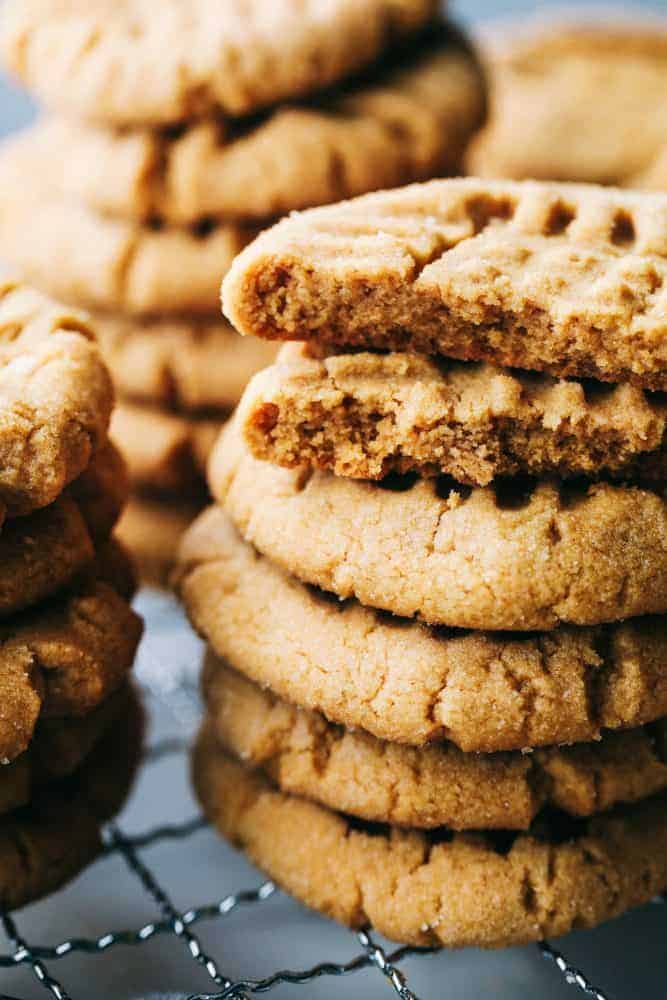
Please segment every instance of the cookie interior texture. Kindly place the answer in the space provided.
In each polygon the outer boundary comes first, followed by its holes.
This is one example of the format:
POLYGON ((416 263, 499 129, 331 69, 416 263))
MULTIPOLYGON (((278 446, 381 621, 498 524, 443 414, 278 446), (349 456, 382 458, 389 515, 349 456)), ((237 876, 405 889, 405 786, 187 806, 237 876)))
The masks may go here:
POLYGON ((402 352, 334 354, 318 358, 310 345, 287 344, 272 366, 257 374, 245 390, 238 415, 245 440, 256 458, 289 468, 305 465, 353 478, 378 480, 391 473, 448 474, 461 483, 486 486, 496 477, 521 475, 614 476, 663 482, 667 468, 667 404, 661 396, 627 384, 616 386, 504 369, 486 363, 458 362, 402 352))
POLYGON ((482 180, 467 178, 432 182, 361 197, 344 204, 302 212, 265 232, 238 256, 223 283, 223 302, 226 315, 240 332, 278 340, 312 340, 326 346, 415 351, 547 372, 557 376, 589 377, 611 382, 629 381, 645 389, 666 390, 665 305, 667 298, 667 196, 649 193, 549 183, 482 180))

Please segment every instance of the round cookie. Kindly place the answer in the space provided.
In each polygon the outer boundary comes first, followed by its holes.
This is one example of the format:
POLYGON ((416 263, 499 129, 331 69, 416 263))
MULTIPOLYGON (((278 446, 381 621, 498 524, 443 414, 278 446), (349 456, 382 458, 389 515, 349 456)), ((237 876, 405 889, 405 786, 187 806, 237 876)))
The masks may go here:
POLYGON ((142 581, 160 587, 168 586, 170 574, 175 564, 178 549, 183 536, 201 510, 201 505, 185 503, 182 499, 165 496, 152 496, 135 493, 131 497, 118 525, 116 536, 131 553, 142 581))
POLYGON ((667 478, 667 400, 626 383, 620 386, 594 385, 498 368, 489 364, 457 362, 398 352, 386 355, 363 353, 316 357, 308 345, 286 344, 274 365, 256 375, 245 391, 238 415, 243 435, 255 457, 287 468, 305 465, 353 478, 379 479, 392 472, 416 472, 423 476, 446 474, 463 483, 486 486, 496 477, 521 474, 570 476, 610 474, 660 482, 667 478))
POLYGON ((283 792, 297 795, 364 820, 414 828, 487 829, 528 829, 540 810, 548 804, 574 816, 598 814, 618 804, 639 801, 667 788, 667 721, 625 733, 607 734, 600 742, 565 748, 485 755, 464 753, 449 742, 420 749, 384 742, 360 730, 348 730, 328 723, 322 715, 294 707, 254 684, 209 656, 203 678, 209 725, 223 748, 248 766, 261 768, 283 792))
POLYGON ((8 140, 0 151, 0 179, 5 194, 0 205, 0 252, 5 260, 43 290, 63 300, 93 310, 123 312, 133 316, 181 314, 212 317, 218 315, 220 278, 242 248, 258 230, 234 224, 204 225, 191 229, 152 225, 108 218, 59 195, 19 138, 8 140))
POLYGON ((175 583, 195 628, 233 668, 285 700, 323 714, 335 724, 363 729, 384 740, 421 746, 446 739, 464 750, 490 752, 595 740, 606 729, 634 728, 667 715, 667 618, 646 618, 598 628, 565 628, 542 634, 463 633, 431 628, 365 608, 353 601, 342 602, 285 574, 241 540, 222 511, 213 507, 196 521, 183 541, 175 583))
POLYGON ((84 717, 97 708, 122 685, 132 667, 143 628, 142 621, 127 604, 133 584, 131 568, 114 542, 100 552, 95 563, 66 595, 22 614, 0 625, 0 700, 3 705, 3 717, 0 723, 0 760, 8 762, 17 758, 30 744, 38 721, 57 718, 84 717))
POLYGON ((309 906, 353 928, 370 925, 389 939, 415 945, 504 947, 564 934, 573 929, 589 928, 648 901, 667 886, 667 801, 663 795, 591 820, 569 820, 557 814, 539 819, 528 834, 423 832, 363 824, 299 798, 280 793, 259 773, 249 771, 219 749, 206 730, 195 752, 193 771, 196 791, 207 816, 222 834, 241 847, 268 876, 309 906))
POLYGON ((302 467, 287 471, 253 458, 242 439, 237 421, 232 422, 216 444, 209 465, 210 488, 243 536, 283 569, 344 599, 355 596, 362 604, 430 623, 462 628, 529 631, 552 629, 562 623, 589 625, 667 611, 667 501, 658 493, 636 487, 512 479, 481 488, 467 488, 446 477, 435 479, 389 478, 378 483, 346 479, 302 467))
POLYGON ((17 909, 45 896, 67 883, 103 851, 101 827, 120 810, 131 788, 140 758, 143 728, 143 715, 138 701, 134 697, 127 710, 102 738, 77 773, 63 781, 44 787, 28 806, 19 809, 0 819, 0 905, 7 910, 17 909))
POLYGON ((110 435, 126 460, 131 485, 148 489, 192 496, 202 493, 208 458, 213 446, 223 427, 223 420, 192 418, 151 407, 122 401, 115 409, 112 417, 110 435))
POLYGON ((667 391, 667 195, 553 183, 499 181, 461 177, 372 194, 343 203, 299 213, 266 231, 238 256, 223 283, 224 312, 239 332, 277 340, 315 340, 320 346, 419 352, 546 372, 556 376, 588 377, 616 383, 630 381, 642 388, 667 391))
POLYGON ((223 320, 210 323, 193 321, 141 321, 97 314, 95 318, 95 327, 104 358, 112 374, 115 386, 124 399, 153 404, 164 409, 190 413, 205 411, 228 412, 236 406, 247 383, 253 374, 273 362, 276 351, 275 346, 255 338, 242 338, 223 320))
POLYGON ((293 0, 229 0, 223 5, 206 0, 170 0, 161 4, 159 19, 152 3, 141 0, 65 0, 12 0, 4 10, 2 46, 5 66, 43 101, 71 115, 121 125, 142 123, 169 124, 215 112, 239 117, 280 101, 302 97, 358 71, 383 54, 390 43, 417 31, 434 18, 439 5, 433 0, 334 0, 323 5, 317 0, 304 3, 293 0))
POLYGON ((71 481, 82 473, 106 437, 113 401, 111 381, 94 341, 92 328, 84 317, 52 302, 27 286, 3 275, 0 279, 0 501, 10 515, 26 515, 53 502, 71 481))
POLYGON ((406 50, 392 55, 372 72, 307 106, 280 107, 239 132, 222 120, 201 120, 176 132, 95 128, 64 119, 40 123, 25 137, 37 161, 62 149, 68 155, 55 159, 56 182, 62 192, 102 213, 142 220, 160 218, 174 224, 190 224, 203 218, 259 222, 311 206, 325 204, 373 190, 394 187, 417 180, 459 172, 465 145, 484 117, 485 91, 481 72, 470 49, 455 31, 435 27, 406 50))
POLYGON ((492 99, 488 125, 476 138, 467 160, 468 171, 476 176, 527 178, 622 185, 651 162, 667 136, 667 109, 664 99, 664 74, 667 61, 667 33, 663 22, 656 21, 643 27, 640 20, 618 24, 606 20, 602 23, 536 24, 490 42, 488 57, 492 99))
POLYGON ((48 783, 68 777, 76 771, 109 729, 126 713, 132 710, 136 695, 126 686, 106 700, 101 707, 82 718, 43 720, 38 723, 34 736, 27 750, 11 764, 0 766, 0 816, 28 804, 38 794, 36 790, 48 783))

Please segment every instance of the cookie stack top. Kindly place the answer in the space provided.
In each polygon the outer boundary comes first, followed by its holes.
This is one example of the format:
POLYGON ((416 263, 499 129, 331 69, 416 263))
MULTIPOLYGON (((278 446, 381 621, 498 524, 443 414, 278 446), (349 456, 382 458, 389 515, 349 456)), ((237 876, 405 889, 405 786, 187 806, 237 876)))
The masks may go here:
POLYGON ((0 716, 0 904, 12 909, 59 886, 101 850, 100 828, 103 820, 116 811, 127 791, 139 750, 141 715, 127 682, 143 626, 128 604, 135 586, 132 565, 112 535, 129 490, 123 462, 108 438, 113 399, 112 383, 86 318, 51 301, 24 284, 5 276, 0 279, 0 662, 0 716), (20 860, 29 851, 30 865, 20 860))
POLYGON ((223 285, 224 311, 241 332, 288 343, 272 367, 254 377, 209 463, 209 481, 218 504, 201 517, 183 541, 177 583, 193 622, 211 646, 203 678, 209 716, 195 758, 195 781, 207 814, 263 868, 312 906, 355 926, 370 922, 390 937, 417 944, 504 945, 593 925, 638 903, 667 883, 667 773, 662 732, 667 711, 667 506, 664 490, 667 365, 667 198, 582 186, 465 179, 417 185, 295 215, 261 236, 235 261, 223 285))

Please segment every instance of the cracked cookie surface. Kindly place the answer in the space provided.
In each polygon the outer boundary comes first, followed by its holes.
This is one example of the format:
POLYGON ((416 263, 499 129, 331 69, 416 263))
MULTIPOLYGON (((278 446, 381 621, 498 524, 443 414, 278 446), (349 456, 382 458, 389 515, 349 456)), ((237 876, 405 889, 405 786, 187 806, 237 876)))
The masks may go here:
POLYGON ((533 941, 596 925, 648 900, 667 885, 667 802, 664 795, 588 820, 569 822, 558 815, 541 817, 528 833, 520 835, 405 831, 392 827, 361 824, 333 811, 279 791, 258 772, 252 772, 219 749, 206 728, 195 750, 193 772, 196 792, 210 821, 271 878, 305 904, 353 928, 370 925, 390 939, 416 945, 499 947, 533 941))
POLYGON ((275 563, 304 581, 344 598, 354 597, 365 605, 432 624, 463 628, 530 631, 552 629, 563 623, 589 625, 667 611, 667 502, 660 493, 632 486, 513 478, 482 488, 464 487, 449 478, 390 477, 377 483, 343 478, 305 468, 283 469, 255 459, 245 445, 236 420, 229 424, 214 447, 209 464, 209 486, 242 535, 275 563))
POLYGON ((343 602, 295 580, 243 542, 221 509, 211 508, 193 525, 183 541, 174 582, 195 628, 222 659, 260 686, 270 687, 279 697, 322 714, 338 725, 364 729, 380 739, 419 746, 447 739, 465 751, 489 752, 594 740, 606 729, 634 728, 667 715, 667 621, 664 617, 646 618, 598 628, 561 628, 550 633, 525 635, 437 630, 365 608, 354 601, 343 602))
POLYGON ((579 185, 464 179, 433 181, 297 214, 264 233, 239 255, 223 282, 223 302, 226 315, 240 332, 278 340, 312 340, 328 346, 415 351, 547 372, 557 376, 583 376, 611 382, 631 381, 640 387, 665 391, 667 379, 667 196, 579 185))
POLYGON ((246 765, 264 771, 282 792, 300 796, 367 821, 427 829, 446 826, 452 829, 527 829, 540 810, 547 804, 579 817, 604 812, 616 804, 639 801, 667 788, 667 723, 663 720, 651 726, 624 733, 608 733, 597 743, 523 753, 467 754, 448 742, 420 749, 378 740, 362 730, 350 730, 330 723, 320 714, 303 710, 276 697, 209 655, 202 679, 210 727, 221 746, 246 765))
POLYGON ((53 502, 71 481, 82 473, 105 440, 113 402, 111 381, 96 344, 93 330, 86 318, 51 301, 21 282, 2 275, 0 279, 0 501, 11 515, 26 515, 53 502))
POLYGON ((238 415, 244 437, 256 458, 288 468, 305 465, 353 478, 379 479, 391 472, 414 472, 428 476, 444 473, 463 483, 486 486, 494 477, 520 474, 568 476, 610 474, 663 482, 667 473, 667 400, 660 394, 647 393, 632 385, 608 386, 511 371, 483 363, 454 362, 406 353, 332 355, 319 358, 305 345, 289 344, 284 347, 274 365, 256 375, 245 391, 238 415))
POLYGON ((141 620, 129 606, 134 587, 133 570, 124 554, 114 542, 100 547, 95 563, 87 569, 65 594, 0 624, 0 648, 3 718, 0 727, 0 759, 6 762, 15 759, 28 748, 38 722, 47 719, 82 717, 95 710, 122 685, 132 667, 143 628, 141 620))

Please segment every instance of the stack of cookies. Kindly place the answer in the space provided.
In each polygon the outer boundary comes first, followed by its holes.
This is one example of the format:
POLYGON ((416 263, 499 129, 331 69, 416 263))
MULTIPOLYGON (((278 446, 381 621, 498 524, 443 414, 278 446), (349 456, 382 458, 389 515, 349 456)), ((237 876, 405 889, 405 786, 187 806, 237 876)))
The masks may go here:
POLYGON ((133 567, 111 534, 129 491, 121 458, 107 439, 113 400, 112 382, 86 320, 5 276, 0 283, 0 661, 0 907, 17 907, 61 885, 101 849, 100 823, 118 809, 126 793, 138 755, 141 725, 139 707, 127 682, 143 626, 128 604, 134 589, 133 567))
POLYGON ((308 0, 262 0, 226 2, 171 0, 153 6, 142 0, 12 0, 5 6, 4 63, 56 114, 10 144, 0 161, 7 194, 0 212, 0 251, 40 286, 97 313, 96 322, 121 398, 112 433, 127 457, 136 497, 122 530, 152 576, 163 575, 177 536, 202 503, 205 460, 222 422, 237 402, 249 376, 274 359, 271 345, 241 339, 219 316, 219 283, 237 252, 264 226, 283 214, 383 187, 458 171, 469 138, 483 120, 485 88, 473 51, 455 29, 438 19, 436 0, 308 0))
POLYGON ((208 472, 217 505, 201 516, 184 539, 176 581, 192 621, 210 647, 203 679, 208 716, 193 762, 197 791, 210 820, 275 880, 309 905, 353 927, 370 923, 390 938, 421 945, 508 945, 595 925, 651 898, 667 886, 667 507, 664 494, 667 363, 667 198, 604 188, 474 180, 435 181, 303 213, 266 232, 236 260, 223 286, 224 309, 241 333, 294 342, 250 384, 235 419, 217 443, 208 472))
POLYGON ((589 182, 634 187, 667 188, 667 98, 664 85, 667 56, 667 20, 631 20, 533 22, 508 32, 497 32, 488 38, 485 55, 490 85, 490 119, 468 152, 467 163, 470 172, 478 176, 544 179, 589 182))

